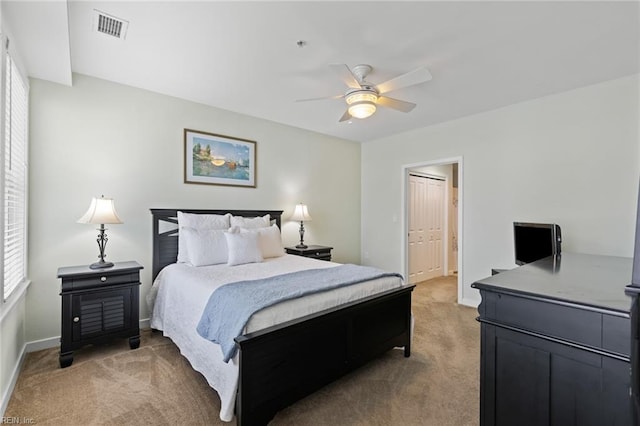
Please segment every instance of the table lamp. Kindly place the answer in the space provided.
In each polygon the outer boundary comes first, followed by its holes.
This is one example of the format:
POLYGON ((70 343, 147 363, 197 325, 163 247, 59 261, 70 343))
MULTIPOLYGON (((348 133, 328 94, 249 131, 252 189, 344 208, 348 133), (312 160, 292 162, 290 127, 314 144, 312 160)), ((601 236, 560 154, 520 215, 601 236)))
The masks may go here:
POLYGON ((105 233, 105 224, 119 224, 123 223, 116 213, 114 205, 113 199, 102 196, 99 198, 93 198, 87 212, 76 222, 86 224, 99 224, 100 226, 97 241, 99 249, 99 261, 90 265, 90 269, 98 269, 112 267, 114 263, 105 261, 105 249, 108 239, 105 233))
POLYGON ((313 220, 309 214, 307 206, 301 203, 296 206, 294 212, 290 219, 296 221, 300 221, 300 227, 299 231, 300 237, 300 243, 295 247, 303 249, 309 247, 304 244, 304 227, 303 222, 313 220))

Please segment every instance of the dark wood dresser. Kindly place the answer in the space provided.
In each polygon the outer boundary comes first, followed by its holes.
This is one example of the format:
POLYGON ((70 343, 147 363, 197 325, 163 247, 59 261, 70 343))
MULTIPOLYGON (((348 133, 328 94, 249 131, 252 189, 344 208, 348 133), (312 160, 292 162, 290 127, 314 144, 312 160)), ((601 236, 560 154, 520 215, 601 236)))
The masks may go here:
POLYGON ((634 282, 627 287, 626 294, 631 297, 631 386, 632 408, 634 424, 640 424, 640 281, 634 276, 634 282))
POLYGON ((482 297, 478 320, 481 324, 480 425, 578 425, 582 426, 633 425, 630 394, 631 376, 631 325, 630 320, 631 300, 624 292, 631 279, 632 259, 571 253, 563 253, 561 259, 547 258, 478 281, 471 286, 479 289, 482 297))
POLYGON ((73 361, 73 351, 85 345, 103 343, 115 338, 129 338, 129 345, 132 350, 138 348, 140 343, 139 322, 139 288, 140 284, 139 271, 144 268, 135 261, 115 263, 113 267, 101 269, 91 269, 87 266, 62 267, 58 269, 58 276, 61 280, 62 314, 60 355, 59 362, 62 368, 70 366, 73 361))

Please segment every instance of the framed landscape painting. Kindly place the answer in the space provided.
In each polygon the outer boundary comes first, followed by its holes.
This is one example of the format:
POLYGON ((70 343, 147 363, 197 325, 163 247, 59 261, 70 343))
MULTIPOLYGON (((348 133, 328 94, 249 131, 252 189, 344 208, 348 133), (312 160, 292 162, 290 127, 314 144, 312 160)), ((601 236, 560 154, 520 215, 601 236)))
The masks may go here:
POLYGON ((185 183, 251 187, 256 188, 256 142, 238 138, 188 129, 184 129, 185 183))

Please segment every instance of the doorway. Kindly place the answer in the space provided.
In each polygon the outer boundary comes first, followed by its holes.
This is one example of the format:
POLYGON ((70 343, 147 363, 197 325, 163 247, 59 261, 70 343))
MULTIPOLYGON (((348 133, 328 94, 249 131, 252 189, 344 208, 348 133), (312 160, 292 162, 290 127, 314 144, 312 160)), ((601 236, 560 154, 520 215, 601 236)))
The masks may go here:
POLYGON ((458 302, 462 301, 462 258, 461 254, 462 242, 461 224, 462 210, 462 158, 452 158, 403 166, 403 257, 404 271, 409 283, 415 283, 442 276, 457 276, 457 286, 458 302))

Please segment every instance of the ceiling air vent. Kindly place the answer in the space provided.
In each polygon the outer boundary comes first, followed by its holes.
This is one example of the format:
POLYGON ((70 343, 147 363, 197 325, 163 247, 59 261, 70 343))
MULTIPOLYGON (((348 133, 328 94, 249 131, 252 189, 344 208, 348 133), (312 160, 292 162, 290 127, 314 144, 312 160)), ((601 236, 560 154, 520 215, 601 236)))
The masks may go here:
POLYGON ((96 32, 117 38, 123 40, 126 35, 129 23, 128 21, 112 16, 98 10, 94 10, 93 23, 93 28, 96 32))

